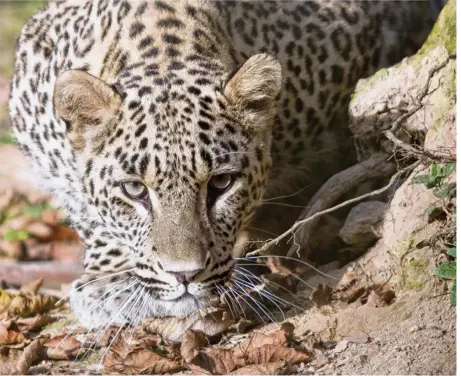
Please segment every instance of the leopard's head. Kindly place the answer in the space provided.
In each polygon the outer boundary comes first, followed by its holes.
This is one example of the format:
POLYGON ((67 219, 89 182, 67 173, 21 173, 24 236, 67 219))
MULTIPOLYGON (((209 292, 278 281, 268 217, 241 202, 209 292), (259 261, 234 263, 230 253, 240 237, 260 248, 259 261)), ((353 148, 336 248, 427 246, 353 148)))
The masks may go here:
MULTIPOLYGON (((229 279, 237 255, 241 252, 245 231, 255 209, 261 204, 271 160, 270 154, 272 126, 275 114, 275 99, 281 87, 281 66, 275 59, 265 54, 252 56, 232 74, 212 65, 195 75, 191 69, 152 76, 148 74, 149 66, 139 64, 126 68, 114 83, 108 83, 85 72, 73 70, 62 73, 55 84, 54 100, 57 116, 67 123, 89 212, 94 214, 110 239, 119 246, 129 250, 130 259, 123 267, 134 267, 138 283, 149 288, 156 301, 156 314, 183 315, 197 308, 191 301, 207 304, 210 294, 215 294, 219 286, 229 279)), ((113 261, 104 266, 104 272, 115 271, 113 261)))

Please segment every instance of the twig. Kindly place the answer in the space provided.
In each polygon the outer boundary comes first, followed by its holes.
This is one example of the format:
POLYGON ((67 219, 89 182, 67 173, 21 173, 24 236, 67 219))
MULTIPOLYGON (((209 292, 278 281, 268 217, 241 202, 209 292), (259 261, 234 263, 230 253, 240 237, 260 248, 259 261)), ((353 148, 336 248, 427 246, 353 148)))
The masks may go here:
POLYGON ((411 165, 404 168, 393 175, 387 185, 381 188, 355 198, 353 198, 335 206, 322 211, 316 213, 309 217, 302 220, 296 222, 292 227, 276 238, 268 242, 260 248, 247 254, 246 257, 250 257, 263 252, 273 246, 278 244, 281 240, 290 234, 294 233, 297 230, 302 226, 320 216, 330 213, 346 206, 350 204, 358 202, 363 200, 363 199, 378 195, 384 192, 392 186, 397 179, 399 177, 405 173, 412 170, 418 166, 422 162, 418 161, 411 165))
POLYGON ((406 143, 396 137, 394 133, 402 123, 404 121, 420 110, 424 105, 422 102, 423 98, 428 95, 431 81, 434 74, 446 66, 450 60, 456 57, 456 55, 449 55, 441 64, 430 69, 423 91, 417 97, 419 103, 411 110, 405 113, 392 123, 391 129, 384 131, 384 135, 397 146, 410 153, 421 156, 428 157, 431 159, 438 159, 456 161, 456 155, 453 155, 451 152, 443 153, 426 149, 420 149, 406 143))

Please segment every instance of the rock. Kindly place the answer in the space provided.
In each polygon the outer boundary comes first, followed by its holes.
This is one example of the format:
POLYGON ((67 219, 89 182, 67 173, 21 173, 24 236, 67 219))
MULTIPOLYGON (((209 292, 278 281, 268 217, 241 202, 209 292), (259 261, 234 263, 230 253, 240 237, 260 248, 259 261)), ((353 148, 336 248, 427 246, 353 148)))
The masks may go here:
POLYGON ((343 226, 339 232, 341 239, 346 243, 353 246, 365 247, 371 244, 379 238, 376 229, 377 225, 381 222, 388 206, 384 203, 379 201, 370 201, 357 204, 349 213, 343 226))
POLYGON ((422 327, 417 325, 413 326, 409 329, 410 334, 411 333, 413 333, 422 329, 422 327))
POLYGON ((316 357, 315 360, 314 365, 316 368, 320 368, 328 364, 329 364, 329 359, 319 350, 315 350, 316 357))
POLYGON ((344 340, 339 341, 336 346, 333 350, 334 353, 340 353, 346 350, 348 346, 348 341, 343 339, 344 340))
POLYGON ((364 344, 368 342, 369 340, 369 336, 365 332, 359 331, 353 331, 351 332, 343 338, 349 342, 356 343, 364 344))

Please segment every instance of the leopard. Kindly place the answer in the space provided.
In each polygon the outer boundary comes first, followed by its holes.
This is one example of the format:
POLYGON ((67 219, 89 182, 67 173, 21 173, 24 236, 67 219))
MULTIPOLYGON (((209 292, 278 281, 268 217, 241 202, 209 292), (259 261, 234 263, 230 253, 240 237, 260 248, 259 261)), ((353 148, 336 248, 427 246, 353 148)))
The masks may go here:
POLYGON ((319 182, 353 162, 353 145, 347 125, 347 107, 357 81, 416 52, 428 35, 437 15, 429 2, 314 0, 310 1, 136 0, 61 0, 49 3, 24 25, 17 43, 9 103, 9 117, 20 147, 35 172, 36 181, 65 209, 85 248, 82 275, 72 283, 69 299, 71 307, 81 325, 91 329, 116 325, 136 325, 145 318, 170 316, 183 317, 211 305, 220 295, 237 298, 244 291, 230 290, 238 263, 252 237, 252 225, 257 216, 272 219, 271 211, 263 202, 279 195, 289 195, 305 185, 319 182))

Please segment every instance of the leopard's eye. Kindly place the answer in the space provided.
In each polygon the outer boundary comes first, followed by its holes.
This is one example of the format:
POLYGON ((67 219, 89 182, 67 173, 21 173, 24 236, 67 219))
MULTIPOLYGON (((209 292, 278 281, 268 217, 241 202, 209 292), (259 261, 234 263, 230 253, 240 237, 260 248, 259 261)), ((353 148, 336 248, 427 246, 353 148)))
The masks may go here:
POLYGON ((143 200, 147 198, 148 196, 148 191, 147 187, 143 184, 139 182, 126 182, 121 185, 123 193, 128 197, 134 200, 143 200))
POLYGON ((222 175, 217 175, 212 177, 209 181, 209 188, 213 190, 221 193, 227 190, 232 184, 234 180, 234 179, 233 175, 229 174, 220 174, 222 175))

